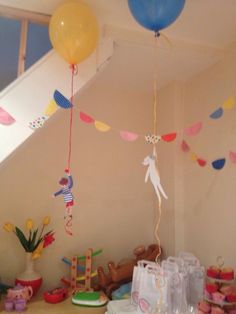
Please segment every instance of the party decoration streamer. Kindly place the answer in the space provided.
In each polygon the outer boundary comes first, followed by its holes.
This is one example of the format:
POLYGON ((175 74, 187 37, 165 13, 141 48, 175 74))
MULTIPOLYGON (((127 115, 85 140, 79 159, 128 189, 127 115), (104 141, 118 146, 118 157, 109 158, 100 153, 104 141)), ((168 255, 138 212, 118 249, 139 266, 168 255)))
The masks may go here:
POLYGON ((90 124, 90 123, 94 123, 95 120, 90 116, 81 111, 80 112, 80 119, 84 122, 90 124))
POLYGON ((202 125, 202 122, 198 122, 193 125, 189 127, 184 130, 184 134, 188 136, 193 136, 197 134, 201 131, 203 123, 202 125))
POLYGON ((126 131, 120 131, 120 135, 123 140, 131 142, 131 141, 135 141, 138 137, 138 134, 133 133, 126 131))
POLYGON ((226 161, 225 158, 221 158, 223 159, 219 159, 212 162, 212 164, 213 168, 217 170, 221 170, 224 166, 226 161))
POLYGON ((230 151, 229 153, 229 157, 232 162, 235 163, 236 163, 236 152, 230 151))
POLYGON ((14 123, 15 121, 15 119, 7 112, 2 108, 0 106, 0 124, 6 125, 10 125, 14 123))
POLYGON ((110 130, 110 126, 100 121, 95 121, 95 125, 96 129, 102 132, 106 132, 110 130))
POLYGON ((213 119, 217 119, 221 117, 222 117, 223 113, 223 109, 222 108, 218 108, 217 110, 212 113, 209 117, 213 119))
POLYGON ((62 108, 67 109, 72 107, 72 103, 64 96, 57 90, 55 90, 54 95, 54 99, 56 103, 56 104, 62 108))
POLYGON ((44 112, 44 115, 49 116, 50 116, 55 113, 58 109, 58 108, 57 104, 54 99, 52 99, 49 103, 44 112))

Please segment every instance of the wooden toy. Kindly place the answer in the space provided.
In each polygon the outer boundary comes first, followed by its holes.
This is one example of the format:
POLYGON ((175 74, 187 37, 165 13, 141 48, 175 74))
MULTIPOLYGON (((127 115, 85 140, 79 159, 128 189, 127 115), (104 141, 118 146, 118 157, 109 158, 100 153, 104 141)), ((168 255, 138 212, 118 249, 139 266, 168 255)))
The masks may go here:
POLYGON ((128 260, 123 260, 116 265, 112 260, 108 264, 108 273, 106 274, 103 267, 98 267, 98 284, 99 288, 103 290, 110 298, 113 291, 117 289, 123 284, 132 281, 133 269, 139 260, 155 261, 155 260, 160 250, 159 246, 156 244, 150 244, 147 249, 143 246, 139 246, 135 248, 133 252, 135 256, 135 258, 128 260))
POLYGON ((98 250, 94 252, 91 248, 87 250, 85 255, 81 256, 75 256, 70 259, 66 257, 62 259, 66 264, 70 265, 70 279, 68 279, 64 277, 60 280, 72 289, 71 293, 73 294, 78 291, 92 291, 94 290, 91 285, 91 279, 96 276, 97 276, 97 270, 92 270, 92 261, 93 257, 94 257, 102 252, 102 250, 98 250), (80 261, 85 262, 85 265, 79 265, 80 261))

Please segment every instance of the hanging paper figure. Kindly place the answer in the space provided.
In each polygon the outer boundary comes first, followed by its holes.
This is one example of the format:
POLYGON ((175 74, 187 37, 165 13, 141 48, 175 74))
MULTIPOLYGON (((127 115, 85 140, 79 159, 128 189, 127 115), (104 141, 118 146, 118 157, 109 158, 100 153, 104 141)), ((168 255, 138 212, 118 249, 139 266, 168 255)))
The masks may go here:
POLYGON ((152 155, 147 156, 144 160, 143 163, 143 165, 148 166, 148 167, 145 178, 145 182, 147 182, 148 178, 150 177, 151 182, 154 188, 158 198, 160 204, 161 200, 161 194, 166 200, 167 198, 167 196, 164 191, 161 185, 160 181, 160 177, 158 171, 156 167, 156 161, 157 159, 155 150, 154 150, 152 155))
POLYGON ((66 211, 64 219, 65 219, 65 228, 67 233, 71 235, 72 235, 72 232, 69 230, 72 226, 72 208, 74 204, 74 198, 72 193, 71 190, 73 186, 73 179, 68 169, 65 169, 65 176, 60 179, 59 183, 62 188, 56 192, 55 192, 53 196, 55 197, 59 195, 63 195, 64 201, 66 204, 66 211))

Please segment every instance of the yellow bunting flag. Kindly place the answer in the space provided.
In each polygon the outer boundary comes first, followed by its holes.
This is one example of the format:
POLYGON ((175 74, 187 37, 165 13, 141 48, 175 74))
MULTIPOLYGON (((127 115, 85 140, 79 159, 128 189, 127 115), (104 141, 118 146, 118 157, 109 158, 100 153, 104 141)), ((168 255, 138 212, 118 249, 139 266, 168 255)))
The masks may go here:
POLYGON ((222 107, 225 109, 232 109, 234 107, 235 101, 233 96, 229 98, 223 103, 222 107))
POLYGON ((110 126, 100 121, 95 121, 95 125, 96 129, 102 132, 108 132, 106 131, 110 130, 110 126))
POLYGON ((58 107, 54 99, 52 100, 51 100, 44 112, 45 115, 50 116, 57 111, 58 107))
POLYGON ((197 161, 198 158, 196 154, 194 153, 192 153, 191 156, 191 160, 193 161, 197 161))

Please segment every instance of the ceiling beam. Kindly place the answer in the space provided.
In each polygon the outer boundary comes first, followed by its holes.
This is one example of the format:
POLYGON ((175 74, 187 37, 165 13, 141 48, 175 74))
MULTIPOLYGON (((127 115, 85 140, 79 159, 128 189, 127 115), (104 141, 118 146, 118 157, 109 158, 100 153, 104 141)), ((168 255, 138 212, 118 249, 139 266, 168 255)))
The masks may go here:
POLYGON ((30 11, 19 9, 14 8, 2 5, 0 5, 0 17, 8 18, 18 20, 26 20, 39 24, 49 24, 50 18, 52 16, 44 14, 36 13, 30 11))
MULTIPOLYGON (((161 34, 157 41, 157 48, 166 53, 176 53, 187 52, 197 56, 200 55, 206 55, 221 58, 224 56, 226 50, 221 48, 208 45, 200 44, 195 42, 191 42, 170 37, 169 37, 164 33, 161 32, 161 34)), ((128 44, 141 46, 152 47, 155 45, 155 39, 154 32, 148 31, 139 31, 118 27, 111 25, 105 25, 103 28, 103 36, 113 38, 116 43, 123 42, 127 42, 128 44)))

